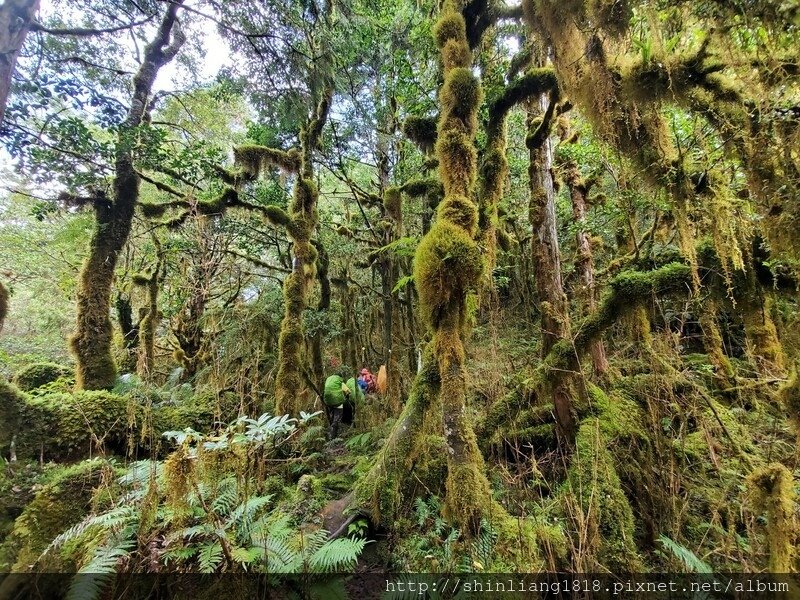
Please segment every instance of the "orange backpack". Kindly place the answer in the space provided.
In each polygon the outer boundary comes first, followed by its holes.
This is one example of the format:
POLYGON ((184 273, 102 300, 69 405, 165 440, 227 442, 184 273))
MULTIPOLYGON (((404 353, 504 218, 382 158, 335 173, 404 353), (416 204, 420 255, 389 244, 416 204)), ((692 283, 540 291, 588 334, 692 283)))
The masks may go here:
POLYGON ((376 386, 378 392, 383 396, 386 392, 388 384, 387 379, 388 379, 386 365, 381 365, 378 372, 376 386))

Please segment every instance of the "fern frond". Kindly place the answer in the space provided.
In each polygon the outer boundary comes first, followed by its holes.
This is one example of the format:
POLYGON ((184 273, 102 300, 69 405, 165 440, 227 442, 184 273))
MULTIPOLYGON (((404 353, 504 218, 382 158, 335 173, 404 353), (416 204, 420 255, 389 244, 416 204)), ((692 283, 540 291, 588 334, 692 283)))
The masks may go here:
POLYGON ((228 516, 237 504, 239 499, 238 488, 236 480, 232 477, 228 477, 220 482, 219 486, 216 492, 216 497, 213 502, 212 507, 213 511, 218 515, 223 516, 228 516))
POLYGON ((215 572, 222 562, 223 560, 223 553, 221 545, 219 542, 214 542, 200 547, 200 550, 198 555, 199 569, 201 573, 207 574, 215 572))
POLYGON ((130 524, 131 519, 136 518, 135 509, 130 506, 121 506, 107 512, 96 515, 89 515, 80 522, 74 525, 56 537, 45 550, 43 554, 45 554, 51 550, 77 538, 90 528, 96 526, 108 531, 118 531, 130 524))
POLYGON ((311 572, 322 572, 320 573, 347 571, 354 567, 366 543, 365 539, 338 538, 340 539, 331 540, 322 545, 310 558, 309 564, 311 572))
POLYGON ((713 568, 697 556, 694 552, 664 535, 660 535, 658 539, 660 543, 672 553, 677 559, 681 561, 690 572, 710 574, 713 573, 713 568))

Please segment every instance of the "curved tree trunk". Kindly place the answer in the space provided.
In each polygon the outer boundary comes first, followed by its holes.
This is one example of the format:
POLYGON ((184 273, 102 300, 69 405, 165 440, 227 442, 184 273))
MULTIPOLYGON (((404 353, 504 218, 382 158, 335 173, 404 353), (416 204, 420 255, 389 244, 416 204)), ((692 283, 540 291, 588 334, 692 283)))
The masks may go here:
POLYGON ((184 0, 175 0, 167 9, 155 38, 146 46, 142 63, 134 79, 134 92, 128 114, 120 129, 115 164, 114 195, 113 202, 99 196, 93 200, 95 212, 95 227, 90 244, 89 255, 83 267, 78 290, 76 331, 70 342, 76 361, 76 389, 101 389, 114 387, 117 371, 111 352, 112 328, 110 317, 111 289, 118 257, 130 234, 134 212, 139 193, 139 177, 134 167, 133 151, 137 134, 136 129, 142 122, 155 79, 161 67, 173 59, 186 39, 177 23, 177 11, 184 0))

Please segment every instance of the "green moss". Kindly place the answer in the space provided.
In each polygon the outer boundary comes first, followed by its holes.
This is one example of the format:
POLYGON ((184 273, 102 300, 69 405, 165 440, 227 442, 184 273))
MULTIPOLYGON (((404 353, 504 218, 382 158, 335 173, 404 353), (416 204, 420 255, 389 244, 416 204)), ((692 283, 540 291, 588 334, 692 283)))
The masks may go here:
POLYGON ((53 477, 45 487, 39 491, 15 522, 13 530, 0 549, 0 569, 4 571, 27 572, 35 570, 45 572, 74 572, 77 566, 62 561, 55 553, 42 554, 55 537, 79 521, 89 512, 94 489, 111 469, 109 464, 102 460, 90 460, 64 469, 53 477))
POLYGON ((225 188, 219 196, 211 200, 198 202, 196 208, 198 213, 205 216, 222 214, 228 206, 232 206, 238 204, 238 194, 236 190, 232 188, 225 188))
POLYGON ((455 69, 469 66, 472 61, 472 52, 469 46, 461 41, 450 39, 444 45, 442 49, 442 60, 445 72, 455 69))
POLYGON ((402 198, 401 189, 397 187, 390 187, 385 190, 383 201, 384 208, 387 215, 396 222, 400 221, 402 217, 402 198))
POLYGON ((166 497, 165 504, 173 510, 176 523, 183 523, 189 515, 191 510, 188 500, 194 486, 195 462, 189 455, 185 447, 181 445, 178 449, 169 455, 164 463, 164 475, 166 486, 166 497))
POLYGON ((144 217, 149 219, 162 218, 169 206, 168 204, 151 203, 147 202, 139 202, 138 205, 144 217))
POLYGON ((474 236, 477 228, 478 216, 477 208, 471 200, 465 197, 457 195, 449 195, 438 205, 438 216, 440 220, 445 220, 458 226, 470 234, 468 235, 474 236))
POLYGON ((53 382, 62 377, 67 377, 72 374, 71 370, 64 366, 52 363, 35 363, 23 369, 16 374, 14 378, 14 383, 21 391, 29 391, 40 387, 48 383, 53 382))
POLYGON ((748 476, 747 481, 750 492, 750 502, 755 510, 767 513, 767 537, 769 549, 769 558, 768 571, 772 573, 790 573, 796 537, 794 523, 794 514, 795 494, 792 473, 781 463, 772 463, 755 471, 748 476))
POLYGON ((444 311, 462 300, 467 291, 475 287, 482 273, 483 262, 480 250, 469 234, 456 225, 445 221, 437 221, 419 245, 414 260, 414 278, 420 297, 420 311, 425 322, 435 327, 444 311))
POLYGON ((279 226, 286 227, 291 223, 291 219, 287 212, 278 206, 270 205, 264 207, 261 209, 263 213, 272 224, 279 226))
POLYGON ((466 28, 466 24, 464 18, 460 13, 451 10, 443 13, 443 14, 434 27, 433 33, 438 47, 443 48, 448 40, 454 40, 467 45, 466 28))
POLYGON ((632 3, 627 0, 589 0, 588 5, 588 13, 596 24, 603 29, 614 35, 618 36, 624 33, 628 29, 633 13, 632 3))
POLYGON ((780 388, 779 395, 783 403, 789 416, 793 419, 798 429, 798 434, 800 434, 800 378, 798 378, 798 372, 796 365, 786 383, 780 388))
POLYGON ((562 488, 561 495, 566 514, 582 523, 581 532, 585 553, 593 556, 596 566, 615 572, 635 572, 641 570, 641 559, 636 550, 634 532, 634 519, 631 507, 621 487, 620 479, 614 464, 614 459, 607 447, 608 439, 603 430, 603 424, 599 418, 588 418, 581 424, 576 439, 576 450, 567 480, 562 488), (582 516, 574 515, 577 510, 581 510, 582 516))
POLYGON ((482 89, 480 83, 470 69, 462 67, 450 69, 447 75, 440 92, 440 102, 443 114, 460 118, 468 132, 475 132, 475 119, 476 112, 482 99, 482 89))
POLYGON ((477 156, 476 151, 472 144, 469 136, 462 131, 449 129, 451 130, 441 131, 437 140, 436 149, 445 195, 456 194, 469 197, 474 186, 476 174, 477 156))
POLYGON ((498 123, 512 107, 529 98, 557 89, 558 84, 554 70, 550 68, 537 68, 529 70, 506 87, 502 94, 493 101, 490 110, 490 119, 498 123))

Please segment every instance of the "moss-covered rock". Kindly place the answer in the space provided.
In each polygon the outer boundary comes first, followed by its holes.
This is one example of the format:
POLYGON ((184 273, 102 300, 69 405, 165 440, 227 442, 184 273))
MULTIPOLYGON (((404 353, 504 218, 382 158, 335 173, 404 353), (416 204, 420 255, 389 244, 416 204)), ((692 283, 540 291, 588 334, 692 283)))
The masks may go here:
POLYGON ((113 469, 106 460, 90 460, 65 468, 58 473, 39 491, 16 520, 12 531, 0 548, 0 571, 27 572, 34 570, 46 572, 74 572, 77 567, 63 561, 57 553, 42 554, 55 537, 83 518, 89 511, 94 489, 113 469))
POLYGON ((30 365, 18 372, 14 378, 14 383, 20 390, 29 391, 61 378, 70 376, 72 371, 66 367, 53 363, 36 363, 30 365))

